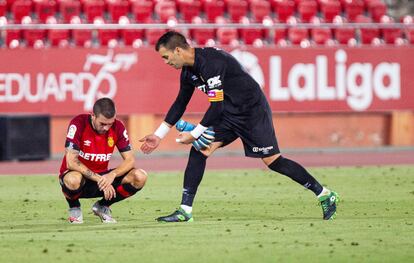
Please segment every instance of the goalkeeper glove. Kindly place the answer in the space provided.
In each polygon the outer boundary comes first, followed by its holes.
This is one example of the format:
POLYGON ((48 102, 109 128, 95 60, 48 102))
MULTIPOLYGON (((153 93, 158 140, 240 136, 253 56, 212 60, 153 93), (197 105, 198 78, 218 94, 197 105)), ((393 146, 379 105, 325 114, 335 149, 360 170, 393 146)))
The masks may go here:
MULTIPOLYGON (((202 150, 206 148, 214 141, 215 137, 215 133, 211 127, 209 127, 202 135, 193 142, 192 143, 193 147, 198 151, 202 150)), ((176 124, 176 129, 181 132, 188 132, 192 131, 195 127, 195 125, 191 123, 185 121, 181 119, 176 124)))

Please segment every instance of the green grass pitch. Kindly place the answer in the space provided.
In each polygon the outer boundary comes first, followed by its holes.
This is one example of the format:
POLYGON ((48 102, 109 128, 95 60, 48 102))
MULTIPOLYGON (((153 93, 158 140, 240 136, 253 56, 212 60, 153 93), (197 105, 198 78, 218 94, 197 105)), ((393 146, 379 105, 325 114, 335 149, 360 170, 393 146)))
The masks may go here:
POLYGON ((163 224, 155 222, 154 218, 171 212, 178 206, 181 196, 182 173, 152 173, 145 188, 131 199, 112 205, 113 214, 119 223, 115 225, 104 225, 89 211, 95 199, 82 201, 85 223, 81 225, 71 225, 66 222, 67 206, 61 193, 56 176, 0 176, 0 262, 43 262, 106 262, 135 262, 305 262, 414 262, 414 166, 383 167, 315 168, 309 169, 319 181, 338 192, 342 198, 335 221, 323 221, 321 210, 311 192, 304 189, 289 179, 268 171, 256 170, 208 171, 205 175, 195 202, 193 214, 195 219, 194 223, 163 224))

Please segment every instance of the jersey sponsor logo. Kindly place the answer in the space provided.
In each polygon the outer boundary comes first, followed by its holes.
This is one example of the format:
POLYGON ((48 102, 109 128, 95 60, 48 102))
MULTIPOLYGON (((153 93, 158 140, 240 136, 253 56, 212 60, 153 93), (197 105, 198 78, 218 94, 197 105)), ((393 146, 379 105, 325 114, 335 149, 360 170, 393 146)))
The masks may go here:
POLYGON ((82 151, 80 151, 79 154, 80 157, 84 159, 89 161, 100 162, 105 162, 109 161, 112 155, 112 153, 104 154, 86 153, 82 151))
POLYGON ((222 85, 222 83, 220 79, 220 75, 207 79, 209 80, 207 80, 207 84, 209 88, 209 89, 213 89, 218 87, 222 85))
POLYGON ((214 102, 223 101, 224 99, 224 95, 223 90, 209 90, 207 93, 209 102, 214 102))
POLYGON ((84 142, 84 146, 90 146, 91 145, 91 141, 89 140, 85 140, 84 142))
POLYGON ((70 125, 68 130, 67 137, 67 138, 72 139, 74 139, 74 137, 76 133, 77 129, 76 125, 72 124, 73 125, 70 125))
POLYGON ((271 146, 266 146, 268 147, 254 147, 253 146, 252 151, 256 153, 261 152, 264 154, 268 154, 270 150, 271 150, 275 147, 271 146))
POLYGON ((113 137, 108 137, 108 138, 107 142, 109 147, 113 147, 114 145, 114 141, 113 137))

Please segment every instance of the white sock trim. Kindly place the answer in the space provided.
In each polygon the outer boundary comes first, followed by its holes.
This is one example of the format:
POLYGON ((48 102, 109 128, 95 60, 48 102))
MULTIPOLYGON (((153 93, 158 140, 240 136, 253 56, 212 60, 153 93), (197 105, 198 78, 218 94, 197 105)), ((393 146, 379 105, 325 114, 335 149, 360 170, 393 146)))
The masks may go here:
POLYGON ((330 194, 331 191, 328 189, 324 187, 323 186, 322 192, 316 197, 319 198, 322 196, 324 196, 330 194))
POLYGON ((190 206, 184 205, 179 206, 188 214, 191 214, 192 212, 192 207, 190 206))

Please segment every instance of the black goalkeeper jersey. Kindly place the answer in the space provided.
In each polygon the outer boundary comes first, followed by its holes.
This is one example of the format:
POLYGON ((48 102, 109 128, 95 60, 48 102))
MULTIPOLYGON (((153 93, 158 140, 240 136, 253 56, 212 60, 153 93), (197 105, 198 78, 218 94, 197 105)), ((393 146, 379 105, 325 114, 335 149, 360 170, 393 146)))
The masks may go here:
POLYGON ((266 99, 258 83, 249 75, 238 61, 230 54, 220 49, 214 48, 195 48, 195 62, 192 67, 186 66, 182 68, 180 80, 180 91, 175 101, 168 112, 165 121, 170 124, 173 125, 181 118, 192 96, 195 89, 198 89, 206 94, 210 103, 210 107, 205 114, 200 124, 206 127, 210 126, 222 118, 248 118, 254 114, 254 107, 268 107, 266 99))

